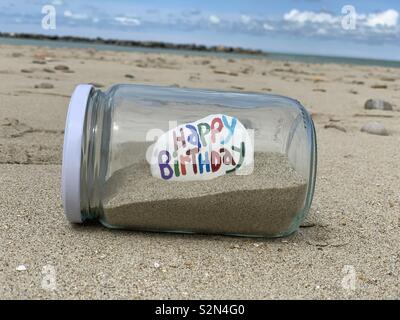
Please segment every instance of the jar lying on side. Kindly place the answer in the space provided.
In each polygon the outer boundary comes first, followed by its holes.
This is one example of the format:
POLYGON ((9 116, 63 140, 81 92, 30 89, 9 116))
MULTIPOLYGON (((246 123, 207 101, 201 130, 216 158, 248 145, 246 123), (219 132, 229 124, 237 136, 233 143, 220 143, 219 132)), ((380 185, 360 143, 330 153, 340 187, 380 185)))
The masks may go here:
POLYGON ((106 227, 152 231, 210 233, 234 235, 276 237, 288 235, 296 231, 310 208, 314 190, 316 170, 316 139, 314 126, 310 116, 303 106, 296 101, 282 96, 248 93, 225 92, 140 85, 115 85, 104 93, 89 85, 78 85, 72 96, 67 116, 64 143, 62 173, 62 192, 64 209, 68 219, 76 223, 97 219, 106 227))

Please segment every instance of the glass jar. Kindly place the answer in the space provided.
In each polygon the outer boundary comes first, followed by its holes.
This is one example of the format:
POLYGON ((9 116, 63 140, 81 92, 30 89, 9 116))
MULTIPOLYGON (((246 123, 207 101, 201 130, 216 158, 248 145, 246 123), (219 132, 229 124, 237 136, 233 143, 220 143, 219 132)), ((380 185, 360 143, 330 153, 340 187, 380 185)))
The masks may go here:
POLYGON ((63 154, 62 175, 62 193, 64 210, 70 222, 79 223, 89 220, 99 220, 105 227, 150 231, 226 234, 230 235, 276 237, 288 235, 296 231, 309 210, 313 196, 316 172, 316 136, 313 122, 309 114, 299 102, 282 96, 251 93, 242 93, 141 85, 113 85, 106 93, 88 85, 78 85, 71 98, 66 123, 63 154))

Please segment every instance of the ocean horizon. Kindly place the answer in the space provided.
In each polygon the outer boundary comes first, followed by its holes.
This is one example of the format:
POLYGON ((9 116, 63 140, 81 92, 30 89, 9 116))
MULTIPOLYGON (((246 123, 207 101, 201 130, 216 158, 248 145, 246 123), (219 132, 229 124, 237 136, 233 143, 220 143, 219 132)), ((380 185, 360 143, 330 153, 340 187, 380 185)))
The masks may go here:
POLYGON ((247 58, 258 59, 264 59, 278 61, 288 61, 309 63, 326 64, 326 63, 373 66, 400 68, 400 60, 390 60, 362 58, 340 56, 314 55, 298 53, 277 52, 271 51, 264 51, 260 54, 252 54, 229 52, 199 51, 186 49, 164 48, 153 48, 141 46, 126 46, 111 44, 76 41, 54 40, 4 37, 0 37, 0 45, 25 45, 40 46, 52 48, 92 48, 101 51, 105 50, 114 51, 160 53, 165 53, 182 55, 203 56, 217 56, 222 58, 233 57, 243 59, 247 58))

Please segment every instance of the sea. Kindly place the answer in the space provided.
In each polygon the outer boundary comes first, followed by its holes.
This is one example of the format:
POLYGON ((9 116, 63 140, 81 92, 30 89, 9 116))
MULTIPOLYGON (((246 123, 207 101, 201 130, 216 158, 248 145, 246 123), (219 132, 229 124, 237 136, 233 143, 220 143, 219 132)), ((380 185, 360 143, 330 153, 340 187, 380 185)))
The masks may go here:
POLYGON ((0 37, 0 44, 17 45, 26 45, 43 46, 53 48, 93 48, 97 50, 103 50, 150 53, 167 53, 180 55, 201 56, 214 56, 226 58, 241 58, 264 59, 282 61, 295 61, 309 63, 315 63, 324 64, 328 63, 354 65, 376 66, 387 67, 400 68, 400 61, 385 60, 345 57, 314 55, 297 54, 274 52, 268 52, 264 54, 255 55, 235 53, 231 53, 204 51, 200 51, 177 49, 151 48, 136 46, 124 46, 79 42, 56 40, 19 39, 13 38, 6 38, 0 37))

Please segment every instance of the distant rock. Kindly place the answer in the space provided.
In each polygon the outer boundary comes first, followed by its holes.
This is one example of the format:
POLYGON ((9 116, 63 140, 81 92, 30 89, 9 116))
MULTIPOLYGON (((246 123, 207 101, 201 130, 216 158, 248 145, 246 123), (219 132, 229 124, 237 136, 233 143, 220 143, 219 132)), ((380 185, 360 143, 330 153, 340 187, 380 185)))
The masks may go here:
POLYGON ((369 122, 363 125, 363 126, 361 129, 362 132, 366 132, 367 133, 376 135, 387 136, 389 135, 388 132, 385 127, 382 123, 377 122, 373 121, 375 122, 369 122))
POLYGON ((34 86, 35 88, 40 89, 50 89, 54 88, 54 85, 50 83, 41 83, 39 84, 34 86))
POLYGON ((53 68, 56 70, 61 71, 68 71, 69 69, 69 67, 65 65, 57 65, 53 68))
POLYGON ((370 99, 365 102, 364 108, 368 110, 393 110, 393 106, 390 103, 383 100, 377 99, 370 99))
POLYGON ((47 73, 55 73, 55 71, 49 68, 44 68, 43 71, 47 73))
POLYGON ((383 77, 379 80, 383 81, 392 82, 396 81, 396 78, 388 77, 383 77))
POLYGON ((125 74, 125 77, 130 79, 134 79, 135 77, 131 74, 125 74))
POLYGON ((387 89, 387 85, 381 84, 374 84, 376 85, 371 85, 371 88, 376 89, 387 89))
POLYGON ((234 76, 238 76, 238 73, 236 72, 231 71, 219 70, 214 70, 213 72, 216 74, 220 74, 234 76))
MULTIPOLYGON (((204 51, 215 52, 234 53, 254 55, 266 55, 266 53, 261 50, 253 49, 249 49, 238 47, 222 46, 224 45, 214 46, 209 46, 193 44, 178 44, 156 41, 123 40, 115 39, 91 38, 82 37, 49 35, 21 33, 14 33, 0 32, 0 37, 6 38, 27 39, 72 42, 88 43, 134 47, 159 48, 183 50, 204 51)), ((92 55, 94 55, 95 51, 91 52, 89 48, 87 52, 92 55)))

